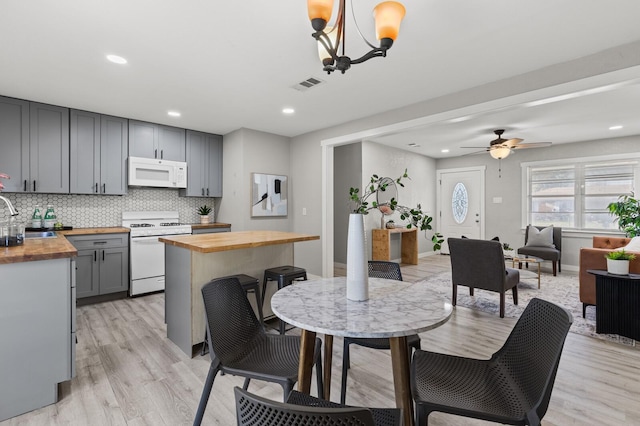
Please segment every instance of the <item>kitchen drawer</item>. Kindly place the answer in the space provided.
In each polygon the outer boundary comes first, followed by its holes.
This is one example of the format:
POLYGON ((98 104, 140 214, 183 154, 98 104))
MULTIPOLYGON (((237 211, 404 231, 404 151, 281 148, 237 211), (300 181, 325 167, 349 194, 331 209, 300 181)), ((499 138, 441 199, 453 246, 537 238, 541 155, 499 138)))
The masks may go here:
POLYGON ((129 234, 125 233, 120 234, 109 234, 81 235, 67 236, 68 241, 78 250, 110 248, 123 247, 128 247, 129 241, 129 234))

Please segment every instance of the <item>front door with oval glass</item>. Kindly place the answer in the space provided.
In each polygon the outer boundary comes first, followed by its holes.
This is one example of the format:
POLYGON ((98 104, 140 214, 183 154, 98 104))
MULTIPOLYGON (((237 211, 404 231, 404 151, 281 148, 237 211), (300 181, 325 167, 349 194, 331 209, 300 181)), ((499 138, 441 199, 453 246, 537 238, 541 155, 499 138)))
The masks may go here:
POLYGON ((453 237, 483 238, 484 230, 482 203, 484 196, 484 170, 480 169, 468 169, 470 170, 438 171, 439 188, 438 201, 439 223, 438 230, 444 236, 445 242, 442 247, 441 253, 449 253, 446 238, 453 237))

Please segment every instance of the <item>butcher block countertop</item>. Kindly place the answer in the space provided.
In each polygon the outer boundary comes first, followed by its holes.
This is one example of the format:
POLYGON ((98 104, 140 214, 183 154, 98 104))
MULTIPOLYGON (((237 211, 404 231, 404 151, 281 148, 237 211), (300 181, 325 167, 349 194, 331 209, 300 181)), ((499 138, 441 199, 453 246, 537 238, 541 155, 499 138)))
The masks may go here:
POLYGON ((55 238, 40 238, 26 239, 22 245, 7 247, 0 247, 0 264, 6 264, 22 262, 68 258, 73 257, 77 255, 77 250, 65 237, 59 236, 55 238))
POLYGON ((93 228, 75 228, 71 230, 59 231, 57 233, 65 236, 70 235, 88 235, 99 234, 122 233, 129 233, 130 229, 126 227, 95 227, 93 228))
POLYGON ((242 231, 238 232, 227 232, 210 234, 190 235, 186 235, 166 237, 160 237, 159 241, 164 243, 198 252, 205 253, 217 252, 259 247, 279 244, 283 244, 314 240, 318 240, 320 236, 288 232, 274 231, 242 231))
POLYGON ((66 258, 77 256, 77 249, 64 237, 71 235, 84 235, 118 233, 128 233, 130 228, 118 227, 98 227, 96 228, 79 228, 71 230, 61 231, 56 232, 57 238, 27 238, 22 245, 7 247, 0 247, 0 264, 5 264, 43 260, 66 258))

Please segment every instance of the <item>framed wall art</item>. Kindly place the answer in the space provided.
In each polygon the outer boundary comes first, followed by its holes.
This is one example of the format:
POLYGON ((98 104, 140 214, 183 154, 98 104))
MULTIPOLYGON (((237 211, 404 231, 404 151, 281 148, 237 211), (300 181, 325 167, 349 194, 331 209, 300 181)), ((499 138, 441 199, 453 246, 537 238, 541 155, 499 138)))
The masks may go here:
POLYGON ((252 173, 251 180, 251 217, 280 217, 287 216, 288 201, 287 176, 258 173, 252 173))

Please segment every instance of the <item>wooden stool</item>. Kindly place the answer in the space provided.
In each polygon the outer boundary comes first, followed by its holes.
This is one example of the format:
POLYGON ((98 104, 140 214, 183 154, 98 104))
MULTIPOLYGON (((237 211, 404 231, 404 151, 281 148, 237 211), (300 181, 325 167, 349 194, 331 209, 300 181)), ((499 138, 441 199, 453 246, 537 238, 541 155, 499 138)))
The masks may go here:
MULTIPOLYGON (((233 278, 237 278, 246 294, 253 293, 256 300, 256 304, 258 311, 260 323, 262 324, 264 320, 263 317, 262 299, 260 294, 259 283, 259 279, 243 274, 238 274, 229 276, 217 278, 215 279, 233 278)), ((205 332, 205 337, 203 346, 201 351, 201 355, 205 355, 208 351, 208 344, 207 340, 206 331, 205 332)))
MULTIPOLYGON (((265 270, 262 290, 263 302, 264 304, 264 297, 266 293, 266 286, 268 281, 277 281, 279 290, 289 285, 296 280, 307 280, 307 274, 305 269, 293 266, 282 266, 278 267, 272 268, 265 270)), ((285 323, 280 319, 279 327, 279 331, 281 335, 285 334, 285 323)))

